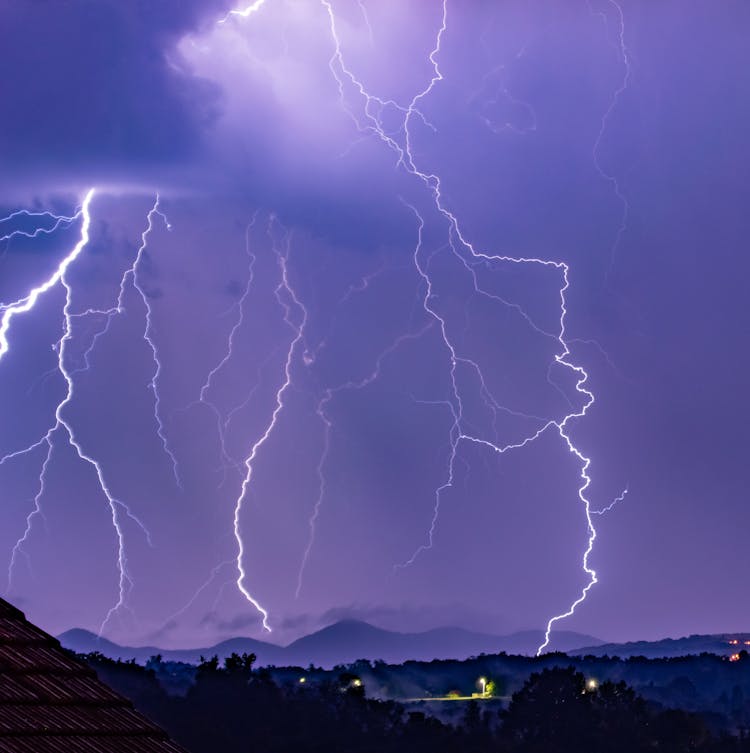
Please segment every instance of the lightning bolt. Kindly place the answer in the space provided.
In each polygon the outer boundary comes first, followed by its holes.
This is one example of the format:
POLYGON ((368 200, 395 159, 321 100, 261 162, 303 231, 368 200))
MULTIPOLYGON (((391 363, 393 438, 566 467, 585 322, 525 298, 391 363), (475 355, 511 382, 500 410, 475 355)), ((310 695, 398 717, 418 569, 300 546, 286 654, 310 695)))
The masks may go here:
POLYGON ((349 116, 357 129, 362 134, 375 135, 387 146, 397 154, 397 164, 402 164, 405 156, 404 148, 398 143, 395 137, 386 131, 381 120, 383 112, 391 108, 404 115, 402 132, 406 127, 409 116, 418 117, 427 127, 436 130, 416 105, 417 97, 407 106, 402 105, 392 99, 383 99, 369 93, 363 84, 347 66, 344 59, 340 40, 337 31, 335 14, 330 0, 320 0, 328 16, 331 34, 334 42, 334 50, 329 60, 329 68, 338 86, 339 98, 342 108, 349 116), (345 89, 347 80, 365 102, 363 109, 364 120, 360 119, 346 103, 345 89))
POLYGON ((170 462, 176 486, 182 490, 177 458, 170 446, 161 414, 161 399, 158 384, 162 369, 157 346, 153 336, 153 313, 148 294, 139 281, 139 272, 148 247, 148 239, 154 228, 154 218, 158 216, 164 223, 167 229, 171 231, 171 225, 165 214, 160 209, 160 198, 157 193, 153 204, 146 217, 146 226, 141 235, 141 241, 131 266, 125 270, 121 279, 116 304, 108 309, 88 309, 70 316, 74 318, 84 318, 94 315, 104 316, 104 326, 96 332, 83 356, 84 365, 70 373, 75 374, 90 369, 90 357, 100 339, 108 333, 114 317, 126 313, 125 299, 129 282, 142 301, 145 312, 145 323, 142 337, 150 349, 154 366, 154 370, 147 386, 154 398, 154 417, 157 433, 164 452, 170 462))
MULTIPOLYGON (((93 196, 93 189, 87 195, 81 210, 76 213, 70 221, 83 218, 81 239, 64 259, 55 271, 46 281, 35 287, 25 296, 9 304, 0 304, 0 311, 3 315, 0 319, 0 361, 10 349, 8 334, 13 319, 32 310, 40 297, 63 280, 68 267, 77 259, 88 241, 88 233, 90 222, 90 218, 88 214, 88 206, 93 196)), ((11 217, 22 214, 24 210, 14 213, 11 217)), ((28 237, 35 237, 35 234, 28 235, 24 233, 28 237)), ((29 217, 35 214, 26 212, 29 217)))
POLYGON ((624 378, 623 375, 608 353, 596 339, 570 338, 568 341, 569 344, 579 344, 588 345, 592 347, 600 354, 602 358, 612 371, 622 378, 624 378))
POLYGON ((218 575, 221 570, 231 565, 234 565, 234 560, 225 560, 216 565, 211 571, 209 576, 206 580, 196 591, 187 603, 177 611, 168 617, 164 624, 164 629, 168 628, 173 621, 179 617, 189 609, 206 589, 211 585, 218 575))
MULTIPOLYGON (((522 108, 526 112, 529 122, 528 126, 518 126, 507 120, 498 125, 487 115, 479 113, 479 117, 490 131, 496 134, 506 131, 510 131, 520 136, 524 136, 537 130, 538 123, 536 111, 531 104, 514 96, 506 82, 507 68, 506 64, 500 64, 483 77, 483 89, 488 84, 491 77, 498 77, 497 87, 494 95, 484 103, 484 107, 498 104, 501 96, 512 105, 522 108)), ((519 59, 524 55, 526 48, 524 47, 516 54, 515 59, 519 59)), ((479 93, 472 98, 478 99, 479 93)))
POLYGON ((82 253, 89 242, 91 221, 90 206, 96 191, 92 189, 87 192, 78 215, 82 220, 79 239, 49 278, 31 290, 25 297, 3 307, 0 322, 0 360, 9 352, 10 346, 8 336, 14 318, 32 310, 41 296, 57 285, 61 284, 65 292, 65 303, 63 307, 63 334, 57 343, 58 369, 66 384, 66 394, 55 409, 54 422, 41 439, 26 448, 11 453, 0 459, 0 465, 29 453, 46 443, 47 451, 39 476, 39 488, 36 496, 34 509, 27 519, 26 530, 14 547, 9 571, 9 583, 16 558, 28 538, 35 515, 41 514, 41 498, 45 490, 45 483, 55 439, 58 434, 63 434, 79 459, 93 469, 100 489, 107 501, 117 542, 118 599, 107 613, 100 627, 100 635, 111 618, 121 609, 126 607, 127 597, 133 586, 133 581, 129 573, 122 517, 126 517, 137 525, 150 543, 150 536, 145 526, 122 501, 116 498, 108 486, 100 463, 85 451, 78 440, 71 424, 64 414, 74 395, 75 385, 72 372, 68 369, 66 358, 68 345, 73 337, 73 323, 76 317, 72 310, 72 289, 66 277, 67 271, 82 253))
MULTIPOLYGON (((320 0, 328 15, 331 34, 334 44, 334 50, 329 62, 329 68, 337 83, 342 106, 361 133, 369 133, 375 136, 397 155, 397 166, 402 166, 411 174, 417 176, 431 188, 430 179, 416 169, 411 152, 411 140, 408 126, 410 117, 414 115, 428 123, 416 105, 432 88, 437 79, 433 77, 428 87, 413 98, 407 108, 391 100, 384 100, 369 93, 364 85, 346 65, 337 31, 335 12, 329 0, 320 0), (381 113, 390 104, 403 114, 401 133, 405 138, 405 145, 401 145, 394 137, 386 132, 381 121, 376 113, 381 113), (364 122, 360 120, 346 103, 345 90, 347 80, 364 101, 364 122)), ((436 490, 435 514, 430 532, 430 545, 440 504, 441 494, 453 484, 454 470, 460 434, 460 424, 463 412, 463 407, 456 379, 456 371, 459 360, 454 348, 447 336, 445 321, 429 304, 432 294, 432 280, 420 263, 419 254, 423 224, 420 217, 419 237, 420 242, 414 256, 415 266, 426 287, 423 303, 424 309, 433 320, 437 322, 450 357, 450 376, 454 399, 448 403, 452 417, 452 423, 449 433, 450 449, 446 481, 436 490)), ((447 8, 443 4, 443 23, 439 32, 436 48, 429 54, 436 76, 441 76, 434 59, 445 28, 447 8)), ((410 561, 422 550, 420 547, 410 561)))
POLYGON ((361 12, 362 17, 366 28, 367 29, 370 46, 374 46, 374 38, 373 29, 369 18, 369 14, 366 7, 364 0, 356 0, 361 12))
POLYGON ((323 392, 323 396, 317 404, 316 412, 322 423, 324 436, 323 449, 316 471, 318 480, 318 493, 311 516, 308 522, 309 531, 307 544, 304 551, 298 574, 295 598, 299 598, 303 583, 304 573, 314 544, 317 523, 326 493, 326 479, 324 470, 330 451, 330 440, 333 423, 327 411, 328 406, 335 396, 344 391, 363 389, 377 380, 382 372, 383 363, 388 356, 392 354, 407 341, 415 340, 423 336, 432 326, 432 321, 427 324, 417 331, 404 334, 396 338, 377 358, 373 370, 360 380, 352 380, 331 388, 326 388, 323 392))
POLYGON ((246 472, 242 482, 240 494, 235 502, 233 527, 237 548, 237 556, 236 560, 238 575, 236 582, 241 593, 252 606, 261 614, 263 627, 266 631, 271 632, 268 612, 248 590, 244 584, 246 574, 243 563, 244 551, 244 544, 241 533, 240 518, 244 501, 251 483, 255 462, 260 451, 273 433, 285 404, 284 398, 292 383, 292 367, 299 345, 304 343, 304 333, 308 318, 307 310, 300 300, 290 282, 288 266, 291 243, 291 235, 287 230, 283 252, 278 248, 274 239, 273 246, 277 259, 280 272, 280 281, 274 292, 277 300, 284 313, 284 321, 293 333, 287 352, 284 365, 284 378, 276 392, 274 409, 264 431, 252 446, 244 462, 246 472), (300 314, 300 324, 295 324, 291 317, 293 308, 300 314))
POLYGON ((443 493, 453 486, 456 461, 461 434, 461 421, 463 417, 463 404, 457 381, 457 369, 460 360, 455 348, 448 337, 446 320, 429 304, 433 297, 433 282, 426 267, 422 264, 420 252, 422 248, 422 239, 425 222, 414 206, 408 205, 415 214, 418 224, 418 240, 414 254, 414 263, 419 275, 423 279, 425 293, 422 303, 425 311, 438 323, 443 342, 447 349, 450 361, 450 377, 452 389, 452 400, 443 402, 449 409, 452 419, 449 435, 449 455, 446 480, 436 489, 433 515, 428 533, 428 543, 417 548, 412 557, 399 567, 406 567, 412 564, 421 553, 432 547, 443 493))
MULTIPOLYGON (((448 333, 448 325, 445 319, 432 305, 434 284, 429 269, 421 260, 424 220, 416 209, 410 206, 418 221, 418 240, 414 255, 415 266, 425 285, 424 309, 437 323, 449 358, 452 395, 447 403, 452 419, 449 434, 449 455, 446 479, 437 489, 435 506, 427 544, 419 548, 408 562, 412 562, 418 554, 431 546, 439 514, 441 495, 454 484, 455 465, 460 443, 464 441, 480 444, 499 454, 524 447, 533 442, 549 430, 556 429, 564 444, 580 465, 580 480, 577 495, 584 509, 587 525, 588 543, 582 557, 582 569, 588 580, 581 593, 565 613, 553 616, 547 623, 544 642, 538 648, 538 655, 548 646, 553 625, 564 618, 571 616, 597 582, 596 571, 588 564, 596 537, 587 490, 592 481, 588 473, 591 461, 574 443, 570 435, 572 421, 584 417, 595 400, 593 393, 586 387, 589 377, 584 368, 572 362, 570 349, 566 340, 567 294, 570 284, 569 267, 565 262, 532 257, 519 257, 478 251, 463 234, 457 217, 448 209, 443 199, 441 179, 438 175, 421 170, 414 159, 412 124, 415 117, 425 121, 418 107, 444 78, 437 59, 441 51, 442 40, 447 28, 447 0, 443 0, 441 24, 436 36, 436 42, 428 57, 433 71, 429 83, 415 95, 407 107, 398 109, 404 114, 401 131, 402 144, 386 132, 374 106, 384 107, 388 102, 370 94, 364 85, 345 64, 337 31, 335 15, 330 0, 320 0, 328 15, 335 49, 328 65, 337 82, 343 109, 350 115, 359 129, 370 132, 397 154, 397 164, 421 182, 432 196, 436 210, 447 220, 451 233, 458 242, 461 254, 468 254, 467 263, 484 262, 507 265, 532 265, 556 271, 562 280, 559 290, 560 307, 559 328, 556 338, 559 348, 553 360, 574 374, 576 391, 582 399, 582 407, 569 413, 560 420, 552 419, 522 440, 502 446, 487 439, 468 433, 463 427, 463 405, 457 377, 458 365, 469 361, 459 354, 448 333), (364 101, 364 122, 358 119, 346 102, 345 87, 347 80, 364 101)), ((481 371, 476 363, 470 362, 473 368, 481 371)))
MULTIPOLYGON (((408 340, 413 340, 425 334, 430 324, 417 332, 404 334, 396 338, 377 358, 372 372, 359 380, 350 380, 334 387, 325 388, 316 406, 316 413, 320 420, 323 428, 323 447, 316 471, 318 482, 318 492, 308 523, 308 540, 301 559, 295 592, 295 598, 299 598, 303 583, 304 574, 315 540, 318 520, 327 491, 327 483, 324 470, 328 460, 333 423, 328 413, 328 405, 338 393, 349 390, 361 390, 379 378, 384 360, 408 340)), ((337 310, 354 297, 368 290, 377 278, 386 272, 388 267, 382 263, 374 272, 363 275, 359 282, 350 284, 336 305, 337 310)), ((310 366, 315 363, 320 353, 327 345, 334 326, 333 321, 327 332, 312 352, 307 351, 302 355, 306 365, 310 366)))
POLYGON ((9 223, 18 218, 34 219, 38 222, 44 219, 54 220, 54 224, 50 227, 39 226, 30 232, 22 229, 17 229, 0 236, 0 243, 5 243, 4 251, 6 250, 10 241, 17 237, 22 237, 30 239, 38 238, 41 235, 52 235, 62 227, 67 227, 71 224, 79 217, 78 212, 72 216, 56 215, 48 211, 42 212, 33 212, 23 209, 14 212, 0 220, 0 226, 9 223))
POLYGON ((234 345, 237 334, 244 324, 244 313, 246 301, 249 296, 254 280, 254 271, 257 258, 250 248, 250 231, 254 227, 257 217, 257 212, 246 228, 245 237, 245 252, 248 259, 247 278, 245 286, 241 296, 233 306, 236 310, 236 319, 228 334, 224 355, 208 373, 200 391, 198 400, 196 404, 204 404, 210 411, 216 420, 224 477, 223 484, 226 479, 228 465, 238 469, 240 464, 229 455, 226 445, 226 430, 233 414, 239 408, 235 409, 225 418, 216 404, 209 399, 208 395, 212 388, 213 380, 232 358, 234 350, 234 345))
MULTIPOLYGON (((226 434, 232 422, 237 415, 249 405, 252 399, 262 385, 263 379, 263 372, 270 362, 276 358, 281 351, 283 347, 277 346, 260 362, 256 370, 256 380, 253 386, 248 392, 242 402, 233 407, 230 411, 227 412, 226 417, 223 423, 223 432, 226 434)), ((233 464, 235 459, 231 459, 233 464)), ((241 462, 236 465, 241 466, 241 462)))
MULTIPOLYGON (((420 302, 430 321, 422 329, 402 335, 377 357, 373 370, 365 377, 325 389, 316 409, 323 429, 323 449, 317 469, 319 492, 309 522, 309 535, 298 575, 297 596, 302 586, 304 571, 315 540, 315 530, 326 492, 325 466, 329 456, 333 423, 328 411, 332 400, 342 391, 362 389, 380 377, 383 360, 408 340, 417 338, 433 327, 438 330, 447 355, 451 388, 450 399, 434 403, 447 407, 450 413, 449 452, 445 478, 435 492, 435 502, 426 544, 419 547, 403 567, 411 564, 420 553, 432 547, 443 495, 453 487, 461 442, 474 443, 500 454, 526 447, 548 431, 555 430, 580 467, 578 496, 587 516, 588 544, 581 563, 589 581, 567 611, 550 619, 538 655, 548 646, 554 623, 572 615, 598 579, 589 562, 596 537, 591 515, 602 515, 624 499, 628 489, 604 510, 593 510, 588 496, 590 460, 575 444, 570 434, 576 419, 582 419, 596 399, 587 386, 589 374, 573 360, 566 328, 570 268, 565 262, 533 257, 517 257, 478 251, 463 234, 458 220, 443 199, 441 177, 420 167, 414 155, 414 119, 434 129, 419 108, 443 79, 438 60, 447 26, 447 0, 442 1, 442 16, 434 47, 428 57, 433 71, 428 84, 406 104, 372 95, 345 63, 331 0, 320 0, 329 18, 334 50, 328 65, 338 85, 341 103, 361 133, 375 135, 396 157, 396 166, 423 184, 449 228, 448 248, 472 277, 474 295, 488 298, 516 312, 537 335, 556 341, 557 347, 553 362, 572 373, 581 407, 575 408, 567 395, 549 379, 570 403, 570 412, 561 419, 546 419, 521 413, 502 405, 489 389, 479 363, 463 354, 452 338, 450 321, 435 305, 438 297, 430 263, 437 251, 425 258, 423 235, 426 221, 414 205, 406 204, 414 213, 419 233, 412 258, 424 292, 420 302), (519 304, 484 290, 477 276, 478 265, 534 265, 559 275, 559 331, 551 333, 536 323, 519 304), (495 414, 500 410, 535 420, 535 430, 520 440, 506 444, 484 437, 466 424, 460 375, 464 368, 476 375, 484 404, 495 414), (402 115, 400 131, 387 131, 383 124, 383 113, 394 110, 402 115), (364 102, 357 112, 346 94, 352 89, 364 102)), ((115 308, 77 312, 72 311, 72 290, 65 274, 89 242, 93 189, 87 193, 80 210, 73 217, 19 211, 0 223, 24 216, 52 221, 52 226, 29 231, 15 230, 0 237, 6 243, 18 236, 34 238, 82 220, 80 239, 51 276, 18 301, 0 305, 0 362, 10 349, 9 334, 14 317, 32 311, 40 297, 59 283, 65 291, 63 334, 57 343, 58 370, 66 382, 66 394, 54 411, 55 422, 38 442, 0 458, 0 465, 39 449, 45 452, 33 509, 27 517, 25 531, 13 549, 8 577, 10 583, 15 562, 30 534, 35 518, 42 515, 41 501, 58 435, 63 435, 80 460, 93 469, 110 510, 118 547, 119 598, 102 622, 100 634, 118 610, 125 608, 133 582, 128 570, 123 524, 125 517, 135 523, 150 541, 147 529, 125 504, 116 498, 108 486, 100 463, 83 449, 65 412, 75 394, 75 375, 89 366, 89 356, 100 337, 107 333, 113 317, 122 313, 128 280, 140 296, 146 309, 143 337, 150 347, 155 368, 148 386, 154 397, 154 416, 164 452, 171 461, 175 482, 181 488, 177 459, 170 446, 161 413, 160 380, 162 365, 154 337, 151 304, 138 276, 156 216, 170 226, 155 197, 134 263, 123 275, 115 308), (71 369, 68 352, 76 321, 94 315, 105 315, 104 327, 96 333, 84 356, 84 368, 71 369)), ((247 591, 240 519, 259 454, 275 430, 292 383, 294 363, 304 342, 308 313, 289 279, 290 236, 287 232, 284 250, 274 247, 281 279, 274 292, 292 334, 270 419, 243 462, 245 473, 234 509, 233 531, 237 545, 237 587, 262 616, 264 629, 270 631, 268 611, 247 591)), ((615 0, 608 0, 619 15, 619 46, 625 66, 625 75, 602 119, 601 128, 593 148, 594 163, 601 176, 610 182, 623 206, 622 223, 612 250, 613 259, 627 224, 629 207, 616 178, 602 168, 598 155, 609 119, 627 88, 631 76, 622 9, 615 0)), ((214 378, 232 357, 234 340, 243 322, 245 301, 251 290, 255 258, 248 249, 249 264, 248 281, 237 307, 237 318, 229 333, 224 357, 210 370, 200 391, 199 401, 215 410, 224 460, 228 459, 223 432, 235 411, 224 417, 210 398, 214 378)), ((242 10, 231 10, 219 23, 227 23, 232 16, 247 18, 261 9, 266 0, 256 0, 242 10)), ((372 39, 372 30, 363 0, 357 1, 372 39)), ((220 564, 195 598, 226 563, 220 564)))
MULTIPOLYGON (((618 28, 617 33, 617 45, 624 69, 622 80, 611 96, 609 104, 602 117, 599 131, 592 150, 593 161, 596 169, 600 176, 611 185, 614 193, 621 206, 621 221, 611 251, 609 272, 611 273, 622 238, 627 229, 630 207, 628 200, 622 191, 617 177, 602 166, 600 158, 600 151, 607 127, 613 113, 629 86, 631 75, 630 55, 625 40, 625 23, 623 9, 616 0, 607 0, 608 4, 613 8, 617 19, 618 28)), ((604 25, 608 30, 609 22, 605 12, 596 12, 602 17, 604 25)), ((591 14, 595 13, 589 0, 586 0, 591 14)))
POLYGON ((625 500, 625 498, 629 492, 629 489, 627 485, 622 493, 617 497, 606 507, 600 510, 591 510, 591 514, 599 515, 603 515, 612 510, 616 506, 625 500))
MULTIPOLYGON (((147 215, 147 226, 141 236, 141 243, 132 267, 126 271, 123 282, 128 275, 132 278, 133 288, 138 292, 146 311, 143 339, 147 342, 150 348, 155 368, 148 386, 154 396, 154 417, 157 427, 157 434, 161 441, 164 453, 168 456, 171 462, 173 474, 177 487, 183 489, 179 473, 177 458, 169 444, 160 410, 161 400, 158 384, 162 369, 162 365, 153 336, 152 310, 148 295, 139 282, 138 273, 141 262, 147 248, 148 238, 154 227, 154 216, 160 217, 168 230, 172 228, 167 218, 159 208, 161 198, 157 195, 154 204, 147 215)), ((122 310, 122 298, 123 284, 117 310, 122 310)))
POLYGON ((267 0, 255 0, 255 1, 243 9, 239 9, 231 10, 225 17, 218 21, 218 24, 225 24, 231 17, 246 18, 259 11, 266 1, 267 0))
MULTIPOLYGON (((224 477, 223 484, 226 479, 228 465, 240 471, 241 464, 229 455, 226 445, 226 432, 232 419, 237 412, 246 406, 261 383, 261 373, 269 361, 279 352, 276 348, 259 364, 257 382, 244 401, 230 411, 225 417, 219 408, 209 397, 209 393, 212 389, 214 379, 231 360, 234 353, 234 344, 238 333, 244 324, 245 306, 254 282, 257 257, 250 247, 250 233, 257 220, 257 211, 245 230, 245 251, 248 261, 246 283, 241 296, 229 311, 236 309, 236 317, 227 337, 226 346, 223 356, 209 371, 199 393, 199 397, 192 405, 205 405, 216 419, 224 477)), ((209 577, 198 589, 185 606, 168 618, 166 624, 186 611, 215 579, 221 569, 230 564, 234 564, 235 560, 221 562, 213 568, 209 577)), ((238 523, 239 509, 243 503, 241 497, 235 504, 235 513, 234 530, 240 553, 237 563, 241 580, 245 578, 241 560, 244 550, 238 523)), ((240 585, 240 590, 251 602, 264 618, 264 627, 269 630, 267 623, 267 611, 240 585)), ((288 320, 289 310, 286 310, 288 320)))
POLYGON ((33 508, 26 518, 26 526, 22 535, 16 542, 11 553, 11 557, 8 568, 7 583, 7 588, 9 592, 12 587, 13 574, 18 556, 24 552, 23 546, 27 541, 32 531, 33 523, 36 517, 45 517, 41 505, 41 499, 45 489, 45 480, 48 466, 51 459, 53 446, 50 437, 45 436, 33 449, 46 443, 47 448, 40 472, 38 489, 33 500, 33 508))
MULTIPOLYGON (((390 268, 385 264, 381 264, 376 270, 362 276, 358 282, 351 283, 338 301, 335 307, 339 311, 345 304, 356 296, 367 291, 377 278, 384 274, 390 268)), ((306 365, 310 366, 316 362, 320 354, 327 346, 337 320, 333 318, 326 332, 320 339, 317 345, 311 350, 306 350, 303 355, 303 359, 306 365)))

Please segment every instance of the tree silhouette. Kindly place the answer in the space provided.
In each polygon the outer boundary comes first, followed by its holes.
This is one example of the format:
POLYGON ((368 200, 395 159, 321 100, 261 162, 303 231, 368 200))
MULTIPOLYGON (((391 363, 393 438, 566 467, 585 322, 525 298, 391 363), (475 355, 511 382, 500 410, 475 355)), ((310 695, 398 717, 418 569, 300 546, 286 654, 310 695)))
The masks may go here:
POLYGON ((586 692, 585 677, 570 667, 549 669, 531 675, 522 689, 513 695, 507 711, 503 716, 501 737, 506 744, 518 751, 553 753, 568 753, 575 750, 587 750, 593 741, 593 731, 590 724, 593 719, 592 708, 592 694, 586 692))

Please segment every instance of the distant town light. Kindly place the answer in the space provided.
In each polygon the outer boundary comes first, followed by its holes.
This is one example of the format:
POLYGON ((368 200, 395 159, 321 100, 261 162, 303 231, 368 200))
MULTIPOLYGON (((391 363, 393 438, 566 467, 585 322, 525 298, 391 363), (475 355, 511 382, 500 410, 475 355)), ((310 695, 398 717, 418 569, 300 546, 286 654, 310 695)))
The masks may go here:
POLYGON ((359 687, 363 684, 362 683, 361 679, 357 678, 353 680, 353 684, 355 687, 359 687))
POLYGON ((306 676, 305 678, 304 676, 299 678, 299 682, 300 684, 304 684, 306 681, 306 676))
POLYGON ((587 681, 587 688, 591 691, 595 691, 598 687, 598 682, 596 679, 592 678, 587 681))
POLYGON ((739 641, 738 639, 732 639, 727 642, 731 645, 738 645, 739 641))
POLYGON ((734 662, 739 661, 740 657, 739 653, 734 653, 729 657, 729 661, 734 662))

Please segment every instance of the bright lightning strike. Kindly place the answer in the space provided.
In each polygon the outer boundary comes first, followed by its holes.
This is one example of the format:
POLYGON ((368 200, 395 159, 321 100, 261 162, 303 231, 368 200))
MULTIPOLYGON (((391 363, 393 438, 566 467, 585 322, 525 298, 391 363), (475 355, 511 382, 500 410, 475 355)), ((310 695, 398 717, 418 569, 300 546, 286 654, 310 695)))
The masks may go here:
POLYGON ((468 361, 459 354, 449 335, 446 319, 432 306, 434 284, 428 267, 421 260, 423 219, 417 210, 411 206, 418 220, 418 241, 414 256, 415 266, 425 285, 424 309, 438 324, 449 359, 452 396, 448 403, 452 418, 449 434, 450 448, 446 479, 436 491, 436 501, 427 544, 419 548, 407 563, 413 562, 418 554, 431 546, 439 514, 441 495, 453 485, 455 464, 460 442, 465 441, 475 442, 501 454, 512 449, 519 449, 533 442, 549 429, 555 428, 568 450, 579 462, 581 483, 578 488, 578 497, 584 508, 587 523, 588 543, 582 558, 582 568, 588 579, 580 595, 565 613, 554 616, 547 623, 544 641, 537 650, 538 655, 548 646, 553 625, 564 618, 571 616, 597 582, 597 576, 589 561, 596 537, 587 490, 592 481, 588 473, 591 461, 574 443, 570 435, 570 424, 575 419, 583 418, 595 400, 593 393, 585 386, 589 377, 584 368, 571 362, 571 352, 566 339, 567 293, 569 286, 569 266, 564 262, 532 257, 518 257, 480 252, 463 235, 457 218, 444 204, 441 189, 441 180, 438 175, 420 170, 414 157, 411 125, 414 117, 425 120, 418 108, 443 78, 438 62, 443 37, 447 29, 447 0, 443 0, 441 24, 437 33, 435 46, 428 55, 433 72, 428 85, 415 95, 406 108, 396 107, 403 115, 401 131, 403 143, 386 131, 378 115, 389 102, 371 95, 365 86, 346 65, 337 31, 335 15, 330 0, 320 0, 329 18, 334 50, 329 66, 338 85, 342 106, 361 131, 368 131, 397 154, 398 162, 407 172, 420 180, 430 193, 437 211, 448 221, 451 232, 459 242, 461 254, 468 254, 471 263, 482 262, 519 265, 533 265, 556 270, 561 276, 559 330, 555 337, 560 347, 553 360, 576 376, 575 390, 583 399, 582 407, 569 413, 560 420, 550 420, 535 432, 518 442, 501 446, 492 441, 467 433, 463 426, 463 409, 457 374, 458 364, 468 361), (363 101, 364 124, 358 119, 346 101, 345 93, 347 81, 363 101))
POLYGON ((292 366, 299 346, 304 340, 304 332, 309 313, 300 301, 289 279, 288 265, 291 239, 287 232, 283 251, 278 249, 274 241, 274 249, 278 262, 281 279, 274 292, 277 300, 284 312, 284 321, 293 333, 285 359, 283 380, 276 392, 275 405, 268 423, 260 437, 256 440, 244 462, 246 473, 242 482, 240 494, 236 501, 234 512, 234 533, 237 544, 237 556, 236 561, 238 572, 237 585, 241 593, 255 608, 261 614, 263 627, 266 631, 271 632, 268 611, 253 597, 244 584, 246 577, 243 561, 244 553, 244 544, 241 533, 240 520, 244 500, 251 482, 257 456, 273 433, 285 404, 284 399, 292 383, 292 366), (291 317, 293 308, 300 314, 300 322, 296 325, 291 317))
POLYGON ((93 189, 87 195, 81 210, 74 215, 73 220, 83 217, 82 234, 82 240, 77 243, 73 249, 63 260, 51 277, 33 289, 25 296, 12 303, 0 305, 2 316, 0 320, 0 361, 9 350, 8 334, 12 321, 16 316, 26 313, 32 310, 41 296, 62 281, 68 268, 78 257, 88 241, 88 232, 90 221, 88 213, 88 207, 93 195, 93 189))
POLYGON ((236 10, 231 10, 225 17, 218 21, 219 24, 223 24, 233 17, 246 18, 259 11, 261 7, 265 4, 266 0, 255 0, 255 1, 243 9, 236 10))
POLYGON ((154 402, 154 419, 156 426, 156 431, 164 452, 170 462, 176 486, 182 489, 177 458, 169 443, 161 411, 161 396, 158 385, 162 369, 162 365, 156 343, 153 337, 153 312, 148 294, 139 280, 139 272, 148 247, 148 239, 154 229, 154 218, 159 217, 167 229, 171 231, 171 224, 160 208, 160 198, 157 193, 154 203, 146 216, 146 226, 141 235, 141 242, 130 267, 126 269, 121 278, 116 304, 108 309, 88 309, 83 312, 70 315, 76 318, 100 315, 105 317, 104 325, 94 336, 83 356, 84 365, 72 373, 90 369, 90 357, 100 338, 108 333, 115 316, 124 314, 127 310, 125 299, 129 283, 141 299, 145 312, 145 322, 142 336, 151 351, 154 370, 147 386, 152 393, 154 402))
POLYGON ((100 627, 100 635, 114 614, 126 607, 127 596, 134 584, 129 574, 122 517, 127 517, 139 527, 150 544, 150 535, 143 524, 122 501, 116 498, 108 486, 100 463, 85 451, 80 443, 70 422, 65 416, 65 410, 73 400, 75 387, 72 371, 68 368, 66 359, 68 346, 73 336, 73 322, 78 315, 72 311, 72 289, 66 275, 70 267, 78 258, 89 243, 91 221, 90 206, 96 190, 91 189, 86 195, 78 215, 82 219, 79 239, 51 276, 45 281, 31 290, 26 296, 4 307, 0 327, 0 359, 10 350, 9 331, 14 318, 32 310, 41 296, 60 283, 65 291, 65 303, 63 307, 63 333, 56 347, 59 372, 66 383, 66 394, 55 409, 53 424, 41 439, 28 447, 11 453, 0 459, 0 464, 25 455, 46 443, 48 450, 40 471, 38 492, 35 498, 35 507, 27 519, 26 529, 14 547, 9 572, 10 581, 17 554, 21 551, 30 533, 34 516, 41 513, 40 501, 45 489, 46 476, 56 436, 60 433, 64 434, 70 447, 75 451, 78 457, 94 470, 100 490, 107 501, 117 542, 118 600, 107 613, 100 627))

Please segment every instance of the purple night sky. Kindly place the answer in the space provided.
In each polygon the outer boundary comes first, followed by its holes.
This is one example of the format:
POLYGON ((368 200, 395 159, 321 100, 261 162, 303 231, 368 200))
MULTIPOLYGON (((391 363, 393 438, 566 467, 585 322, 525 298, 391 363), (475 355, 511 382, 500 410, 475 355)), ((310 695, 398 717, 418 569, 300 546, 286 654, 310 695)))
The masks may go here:
POLYGON ((225 0, 1 0, 0 218, 0 356, 0 591, 49 632, 84 626, 120 642, 189 647, 240 634, 284 642, 345 616, 404 631, 454 625, 495 633, 540 626, 571 607, 589 581, 581 562, 589 537, 585 504, 578 496, 585 456, 591 483, 585 491, 597 535, 589 561, 599 578, 573 616, 553 625, 617 641, 750 628, 742 585, 750 564, 748 487, 747 314, 750 143, 750 5, 741 1, 565 0, 259 0, 242 16, 225 0), (54 285, 30 302, 30 291, 49 280, 86 234, 90 237, 54 285), (563 350, 559 332, 565 267, 569 276, 563 350), (238 588, 236 519, 245 576, 238 588), (250 597, 268 612, 270 637, 250 597))

